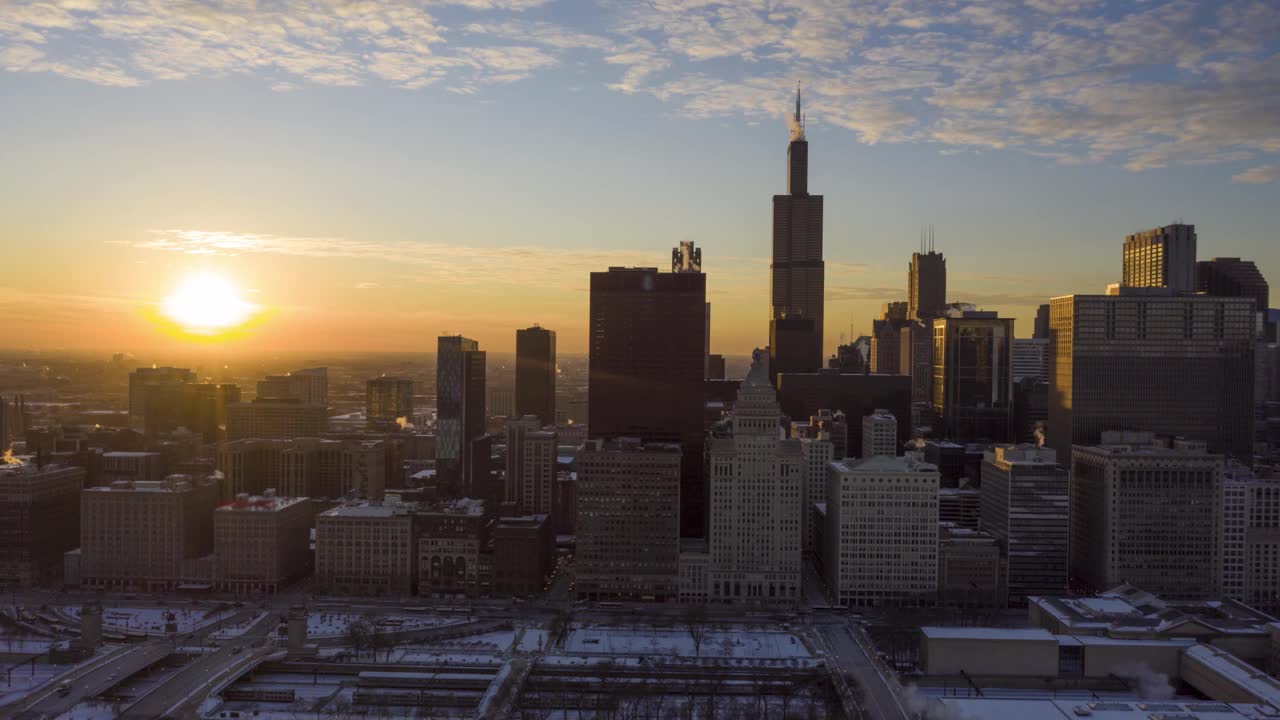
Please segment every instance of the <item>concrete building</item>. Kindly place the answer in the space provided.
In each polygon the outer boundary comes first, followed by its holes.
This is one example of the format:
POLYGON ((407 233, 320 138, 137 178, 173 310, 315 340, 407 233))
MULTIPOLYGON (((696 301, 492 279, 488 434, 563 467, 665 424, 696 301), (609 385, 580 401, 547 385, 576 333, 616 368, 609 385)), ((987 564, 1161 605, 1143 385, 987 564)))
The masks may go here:
POLYGON ((533 514, 517 517, 502 517, 494 524, 491 535, 493 548, 493 591, 499 595, 532 596, 543 593, 554 566, 555 536, 550 517, 544 514, 533 514))
POLYGON ((679 521, 681 448, 673 444, 644 444, 635 439, 622 438, 612 441, 588 440, 578 452, 576 590, 578 597, 591 600, 618 598, 663 601, 678 599, 680 538, 679 521))
POLYGON ((516 397, 515 390, 509 386, 488 386, 486 390, 486 411, 489 417, 501 418, 516 416, 516 397))
POLYGON ((1175 224, 1127 235, 1124 241, 1122 286, 1140 288, 1168 288, 1178 292, 1195 293, 1197 282, 1196 253, 1197 239, 1194 225, 1175 224))
POLYGON ((291 440, 241 440, 228 442, 218 448, 217 467, 224 475, 223 500, 228 501, 239 494, 262 495, 269 488, 277 489, 284 497, 342 498, 349 496, 375 500, 381 498, 385 489, 387 448, 384 442, 376 440, 324 440, 314 437, 304 437, 291 440))
MULTIPOLYGON (((932 320, 928 324, 917 320, 902 326, 899 331, 899 356, 898 369, 900 374, 910 376, 912 381, 912 410, 922 420, 931 417, 931 410, 933 394, 933 335, 932 320)), ((926 423, 913 421, 913 425, 926 423)))
POLYGON ((258 400, 251 402, 234 403, 227 405, 227 437, 229 441, 243 439, 289 439, 301 437, 316 437, 328 429, 327 406, 318 404, 307 404, 289 400, 258 400))
POLYGON ((217 478, 173 474, 162 481, 115 482, 110 485, 90 488, 80 493, 81 586, 155 591, 170 591, 187 580, 209 580, 191 569, 199 560, 210 555, 213 549, 213 517, 218 498, 217 478))
POLYGON ((298 370, 282 375, 267 376, 257 384, 257 394, 256 399, 320 405, 327 408, 328 402, 328 381, 327 368, 318 367, 298 370))
POLYGON ((310 532, 315 518, 310 499, 303 497, 284 498, 269 491, 263 496, 243 495, 217 508, 213 515, 215 560, 216 564, 215 584, 220 591, 241 594, 275 593, 283 589, 291 582, 310 573, 313 559, 310 544, 310 532))
POLYGON ((710 601, 714 603, 795 606, 801 598, 803 485, 804 477, 800 441, 782 438, 782 417, 768 373, 766 351, 755 350, 752 366, 739 392, 730 423, 730 433, 712 437, 709 450, 710 518, 710 601))
POLYGON ((638 438, 647 443, 679 443, 683 451, 680 500, 682 537, 705 536, 706 504, 704 457, 703 397, 706 276, 699 272, 659 273, 656 268, 615 268, 591 274, 589 360, 589 436, 593 439, 638 438))
MULTIPOLYGON (((849 449, 849 425, 847 416, 841 411, 832 412, 828 409, 819 409, 816 413, 801 421, 792 421, 790 425, 790 437, 803 440, 809 439, 825 440, 831 443, 832 458, 842 458, 850 456, 849 449)), ((825 461, 821 469, 821 496, 825 496, 826 476, 825 461)))
POLYGON ((316 517, 315 562, 315 586, 323 592, 363 596, 407 596, 412 594, 417 567, 417 549, 414 545, 414 507, 406 504, 363 502, 337 506, 316 517))
POLYGON ((1003 579, 1001 552, 995 538, 988 534, 949 522, 940 522, 938 545, 938 592, 939 602, 946 605, 970 608, 992 608, 1006 605, 1007 596, 1001 583, 1003 579))
POLYGON ((0 587, 24 587, 54 583, 63 577, 64 554, 78 546, 80 530, 80 495, 85 477, 85 468, 62 465, 39 466, 35 465, 9 464, 0 466, 0 587))
POLYGON ((823 368, 824 352, 823 348, 825 267, 823 259, 823 197, 808 192, 808 144, 804 134, 799 91, 787 154, 787 194, 773 196, 772 253, 770 268, 770 379, 775 382, 778 373, 807 373, 823 368))
POLYGON ((981 529, 996 538, 1002 549, 1007 575, 1004 581, 1010 605, 1022 605, 1030 595, 1059 595, 1065 593, 1068 585, 1069 536, 1070 532, 1069 513, 1068 472, 1057 463, 1056 453, 1051 449, 1025 445, 996 446, 985 454, 981 479, 981 529))
POLYGON ((939 522, 944 523, 952 523, 957 527, 977 530, 980 525, 981 501, 981 492, 976 488, 969 487, 963 488, 952 488, 944 487, 939 490, 939 522))
POLYGON ((680 582, 678 598, 682 604, 691 604, 706 605, 710 600, 710 588, 711 557, 707 540, 682 537, 680 547, 679 570, 680 582))
POLYGON ((862 458, 869 458, 879 456, 894 456, 898 455, 897 429, 898 421, 890 411, 883 409, 877 409, 862 419, 862 458))
POLYGON ((1216 258, 1197 263, 1197 292, 1219 297, 1238 297, 1253 298, 1255 311, 1258 320, 1257 331, 1261 340, 1272 343, 1276 342, 1275 330, 1267 327, 1267 312, 1270 307, 1269 284, 1259 270, 1254 262, 1237 258, 1216 258))
POLYGON ((140 481, 151 482, 162 480, 165 476, 165 464, 163 454, 156 452, 119 451, 101 454, 101 464, 98 470, 99 483, 108 484, 119 481, 130 482, 140 481))
POLYGON ((900 366, 903 355, 901 345, 903 330, 908 328, 915 322, 908 317, 908 304, 904 302, 889 302, 882 305, 881 315, 873 320, 868 359, 871 373, 889 375, 910 375, 907 369, 900 366))
POLYGON ((411 378, 383 376, 366 381, 366 421, 371 428, 380 429, 394 429, 401 423, 411 423, 414 416, 414 384, 411 378))
POLYGON ((436 464, 437 480, 442 492, 447 496, 458 497, 472 492, 472 443, 485 434, 486 408, 485 376, 486 366, 486 353, 480 350, 477 341, 459 335, 438 337, 436 388, 438 422, 436 464))
POLYGON ((543 430, 540 418, 535 415, 527 415, 521 418, 508 420, 506 426, 506 459, 504 501, 515 507, 518 514, 554 514, 554 496, 556 476, 558 436, 554 429, 543 430))
POLYGON ((1014 338, 1014 320, 999 318, 995 312, 950 310, 933 322, 933 411, 947 437, 960 442, 983 441, 1006 442, 1010 439, 1012 417, 1012 345, 1014 338))
POLYGON ((472 598, 488 593, 491 577, 482 571, 482 555, 488 555, 491 519, 487 517, 484 501, 477 499, 463 498, 444 501, 430 508, 420 510, 417 515, 420 528, 417 542, 418 594, 425 596, 464 596, 472 598))
POLYGON ((1210 451, 1247 461, 1253 458, 1254 318, 1253 299, 1171 295, 1162 290, 1122 290, 1119 296, 1078 295, 1051 299, 1050 369, 1048 411, 1048 440, 1064 463, 1069 461, 1072 445, 1097 445, 1103 431, 1140 428, 1164 435, 1175 435, 1206 442, 1210 451))
POLYGON ((800 448, 802 476, 801 488, 802 528, 802 550, 806 553, 812 553, 815 548, 815 539, 810 506, 816 502, 826 503, 826 495, 828 464, 835 459, 834 446, 827 431, 819 430, 814 437, 803 437, 798 440, 800 448))
POLYGON ((1222 595, 1274 615, 1280 612, 1280 477, 1258 477, 1245 466, 1232 463, 1224 468, 1222 490, 1222 595))
POLYGON ((539 418, 541 426, 555 425, 556 421, 555 406, 557 367, 556 362, 556 332, 535 325, 516 331, 516 352, 515 415, 520 416, 533 415, 539 418))
POLYGON ((1151 433, 1103 433, 1100 446, 1078 446, 1073 450, 1071 501, 1072 534, 1071 573, 1093 591, 1130 583, 1162 597, 1175 600, 1214 598, 1220 594, 1223 520, 1222 495, 1223 457, 1205 453, 1202 445, 1176 441, 1162 448, 1151 433))
POLYGON ((938 588, 938 502, 939 476, 936 466, 923 462, 915 452, 901 457, 880 456, 860 461, 833 461, 829 467, 824 563, 832 603, 863 608, 887 605, 933 604, 938 588))
POLYGON ((198 434, 207 442, 221 441, 226 420, 226 405, 240 401, 240 389, 236 384, 187 383, 162 383, 143 387, 143 399, 144 433, 152 439, 183 428, 198 434))
POLYGON ((1052 633, 1040 628, 922 627, 921 666, 926 674, 934 676, 958 675, 962 673, 979 677, 1025 675, 1044 677, 1057 677, 1059 668, 1059 642, 1052 633))

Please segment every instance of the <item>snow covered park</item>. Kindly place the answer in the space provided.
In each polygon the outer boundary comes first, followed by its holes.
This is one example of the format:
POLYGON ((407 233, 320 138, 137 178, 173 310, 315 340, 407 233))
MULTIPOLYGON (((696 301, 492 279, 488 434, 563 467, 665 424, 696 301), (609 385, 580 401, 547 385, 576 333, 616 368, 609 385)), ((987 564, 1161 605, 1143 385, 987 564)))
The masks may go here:
MULTIPOLYGON (((177 628, 173 632, 186 633, 216 621, 218 615, 227 613, 230 609, 174 606, 170 607, 142 608, 136 607, 114 608, 103 608, 103 624, 105 629, 127 632, 141 632, 151 635, 162 635, 168 632, 168 625, 171 620, 177 628)), ((59 612, 73 622, 79 622, 80 606, 64 606, 59 612)))
POLYGON ((571 628, 565 643, 565 651, 573 653, 592 653, 626 655, 675 656, 715 658, 806 658, 811 654, 800 639, 791 633, 779 631, 739 629, 727 630, 709 629, 698 648, 691 634, 685 628, 610 627, 574 624, 571 628))
MULTIPOLYGON (((343 635, 352 623, 368 619, 364 615, 358 614, 327 611, 313 611, 308 614, 307 623, 307 637, 335 637, 343 635)), ((416 614, 410 615, 381 616, 371 619, 379 632, 392 632, 433 627, 460 622, 459 618, 416 614)))

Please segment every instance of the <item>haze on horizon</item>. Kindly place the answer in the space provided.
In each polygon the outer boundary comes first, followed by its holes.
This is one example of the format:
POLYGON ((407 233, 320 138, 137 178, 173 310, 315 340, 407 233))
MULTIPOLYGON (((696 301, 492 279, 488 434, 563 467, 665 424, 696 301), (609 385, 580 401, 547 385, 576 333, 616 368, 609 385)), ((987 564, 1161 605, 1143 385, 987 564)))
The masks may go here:
POLYGON ((620 265, 666 266, 672 245, 691 239, 702 248, 712 310, 712 351, 739 356, 767 342, 770 195, 783 192, 787 113, 797 80, 804 86, 812 191, 826 196, 826 353, 844 336, 866 333, 882 302, 905 299, 907 263, 923 225, 932 223, 948 261, 950 297, 1018 318, 1018 336, 1030 335, 1034 307, 1052 295, 1097 291, 1117 280, 1124 234, 1180 220, 1197 225, 1200 257, 1237 256, 1254 260, 1266 277, 1280 277, 1275 208, 1280 167, 1280 6, 1263 1, 1112 3, 1089 0, 947 4, 909 0, 845 3, 668 2, 642 5, 531 0, 463 0, 427 3, 203 2, 0 1, 0 163, 0 228, 6 271, 0 281, 5 348, 113 351, 193 350, 433 351, 440 332, 463 332, 494 352, 513 349, 515 329, 536 323, 556 330, 561 352, 585 351, 588 273, 620 265), (166 325, 193 275, 222 294, 181 308, 177 316, 219 326, 201 338, 166 325))

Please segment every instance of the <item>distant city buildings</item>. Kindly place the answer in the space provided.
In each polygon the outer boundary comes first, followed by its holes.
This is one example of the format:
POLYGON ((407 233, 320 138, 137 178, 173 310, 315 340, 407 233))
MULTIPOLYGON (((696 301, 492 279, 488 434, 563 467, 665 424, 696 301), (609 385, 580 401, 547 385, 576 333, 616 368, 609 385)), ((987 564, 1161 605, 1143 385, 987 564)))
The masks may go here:
POLYGON ((145 417, 146 401, 149 388, 168 386, 177 386, 187 383, 195 382, 195 375, 188 368, 162 367, 153 367, 149 368, 138 368, 129 374, 129 414, 134 417, 139 418, 145 417))
POLYGON ((1062 595, 1068 588, 1068 562, 1070 533, 1068 471, 1057 463, 1057 455, 1052 449, 1023 445, 996 447, 986 453, 982 468, 980 494, 980 529, 994 537, 1002 549, 1007 574, 1002 583, 1007 590, 1009 605, 1025 605, 1027 595, 1062 595))
POLYGON ((677 600, 679 592, 681 448, 677 444, 644 443, 628 437, 610 441, 588 440, 578 452, 576 590, 578 597, 590 600, 621 599, 664 601, 677 600))
POLYGON ((661 273, 653 268, 613 268, 591 274, 589 342, 589 435, 594 439, 633 437, 651 443, 678 443, 682 449, 682 480, 679 500, 681 533, 687 537, 701 537, 705 534, 706 496, 704 473, 703 391, 706 275, 699 273, 661 273))
POLYGON ((514 508, 517 515, 534 514, 553 515, 557 462, 558 435, 553 429, 543 430, 539 416, 528 415, 522 418, 508 420, 506 428, 506 457, 504 503, 514 508))
POLYGON ((276 489, 284 497, 308 497, 337 499, 347 497, 381 499, 386 486, 387 447, 382 440, 324 440, 313 437, 302 437, 292 440, 241 440, 225 443, 218 448, 217 467, 224 474, 222 499, 227 501, 239 494, 264 495, 268 489, 276 489))
POLYGON ((1170 600, 1197 600, 1218 597, 1221 591, 1223 514, 1222 501, 1223 457, 1205 453, 1203 444, 1177 441, 1161 447, 1150 432, 1104 432, 1099 446, 1075 446, 1072 456, 1071 510, 1072 526, 1071 566, 1073 575, 1095 592, 1127 582, 1170 600))
POLYGON ((536 325, 516 331, 516 377, 514 414, 518 416, 535 415, 543 426, 556 424, 556 382, 557 376, 556 353, 556 333, 536 325))
MULTIPOLYGON (((897 441, 900 446, 910 439, 911 399, 911 380, 908 376, 851 374, 825 370, 817 373, 797 374, 784 374, 778 377, 779 400, 784 414, 791 418, 811 418, 823 411, 840 413, 856 422, 879 409, 888 410, 898 421, 897 441)), ((856 424, 847 434, 847 447, 837 447, 836 457, 863 457, 862 437, 856 424)))
POLYGON ((378 429, 394 428, 400 423, 408 424, 412 422, 414 415, 414 384, 411 378, 383 376, 366 381, 366 401, 365 405, 366 421, 371 428, 378 429))
POLYGON ((823 563, 832 602, 849 607, 877 607, 887 605, 930 605, 936 602, 938 587, 938 503, 939 475, 936 467, 923 461, 915 453, 900 457, 879 456, 863 460, 832 461, 829 471, 823 563))
POLYGON ((877 409, 862 419, 862 458, 868 458, 879 456, 896 456, 899 444, 897 440, 898 422, 890 411, 883 409, 877 409))
POLYGON ((782 419, 773 387, 769 381, 766 351, 756 350, 751 369, 738 394, 727 435, 712 438, 709 449, 710 529, 709 602, 751 605, 796 605, 801 599, 802 521, 805 471, 799 440, 784 439, 780 428, 782 419))
POLYGON ((309 405, 318 405, 328 408, 328 372, 326 367, 301 369, 282 375, 270 375, 257 383, 257 400, 283 401, 309 405))
POLYGON ((328 430, 328 415, 326 406, 322 404, 308 404, 293 400, 258 399, 251 402, 232 403, 227 406, 227 441, 246 439, 290 439, 300 437, 315 437, 328 430))

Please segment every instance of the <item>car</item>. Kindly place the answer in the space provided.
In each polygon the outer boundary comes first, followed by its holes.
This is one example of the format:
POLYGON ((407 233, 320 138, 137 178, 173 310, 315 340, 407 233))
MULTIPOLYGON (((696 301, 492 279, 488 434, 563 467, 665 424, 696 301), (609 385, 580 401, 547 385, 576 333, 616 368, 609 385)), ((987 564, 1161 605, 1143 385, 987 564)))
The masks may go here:
POLYGON ((231 652, 233 655, 241 653, 243 651, 243 647, 240 646, 236 646, 232 648, 231 652))

